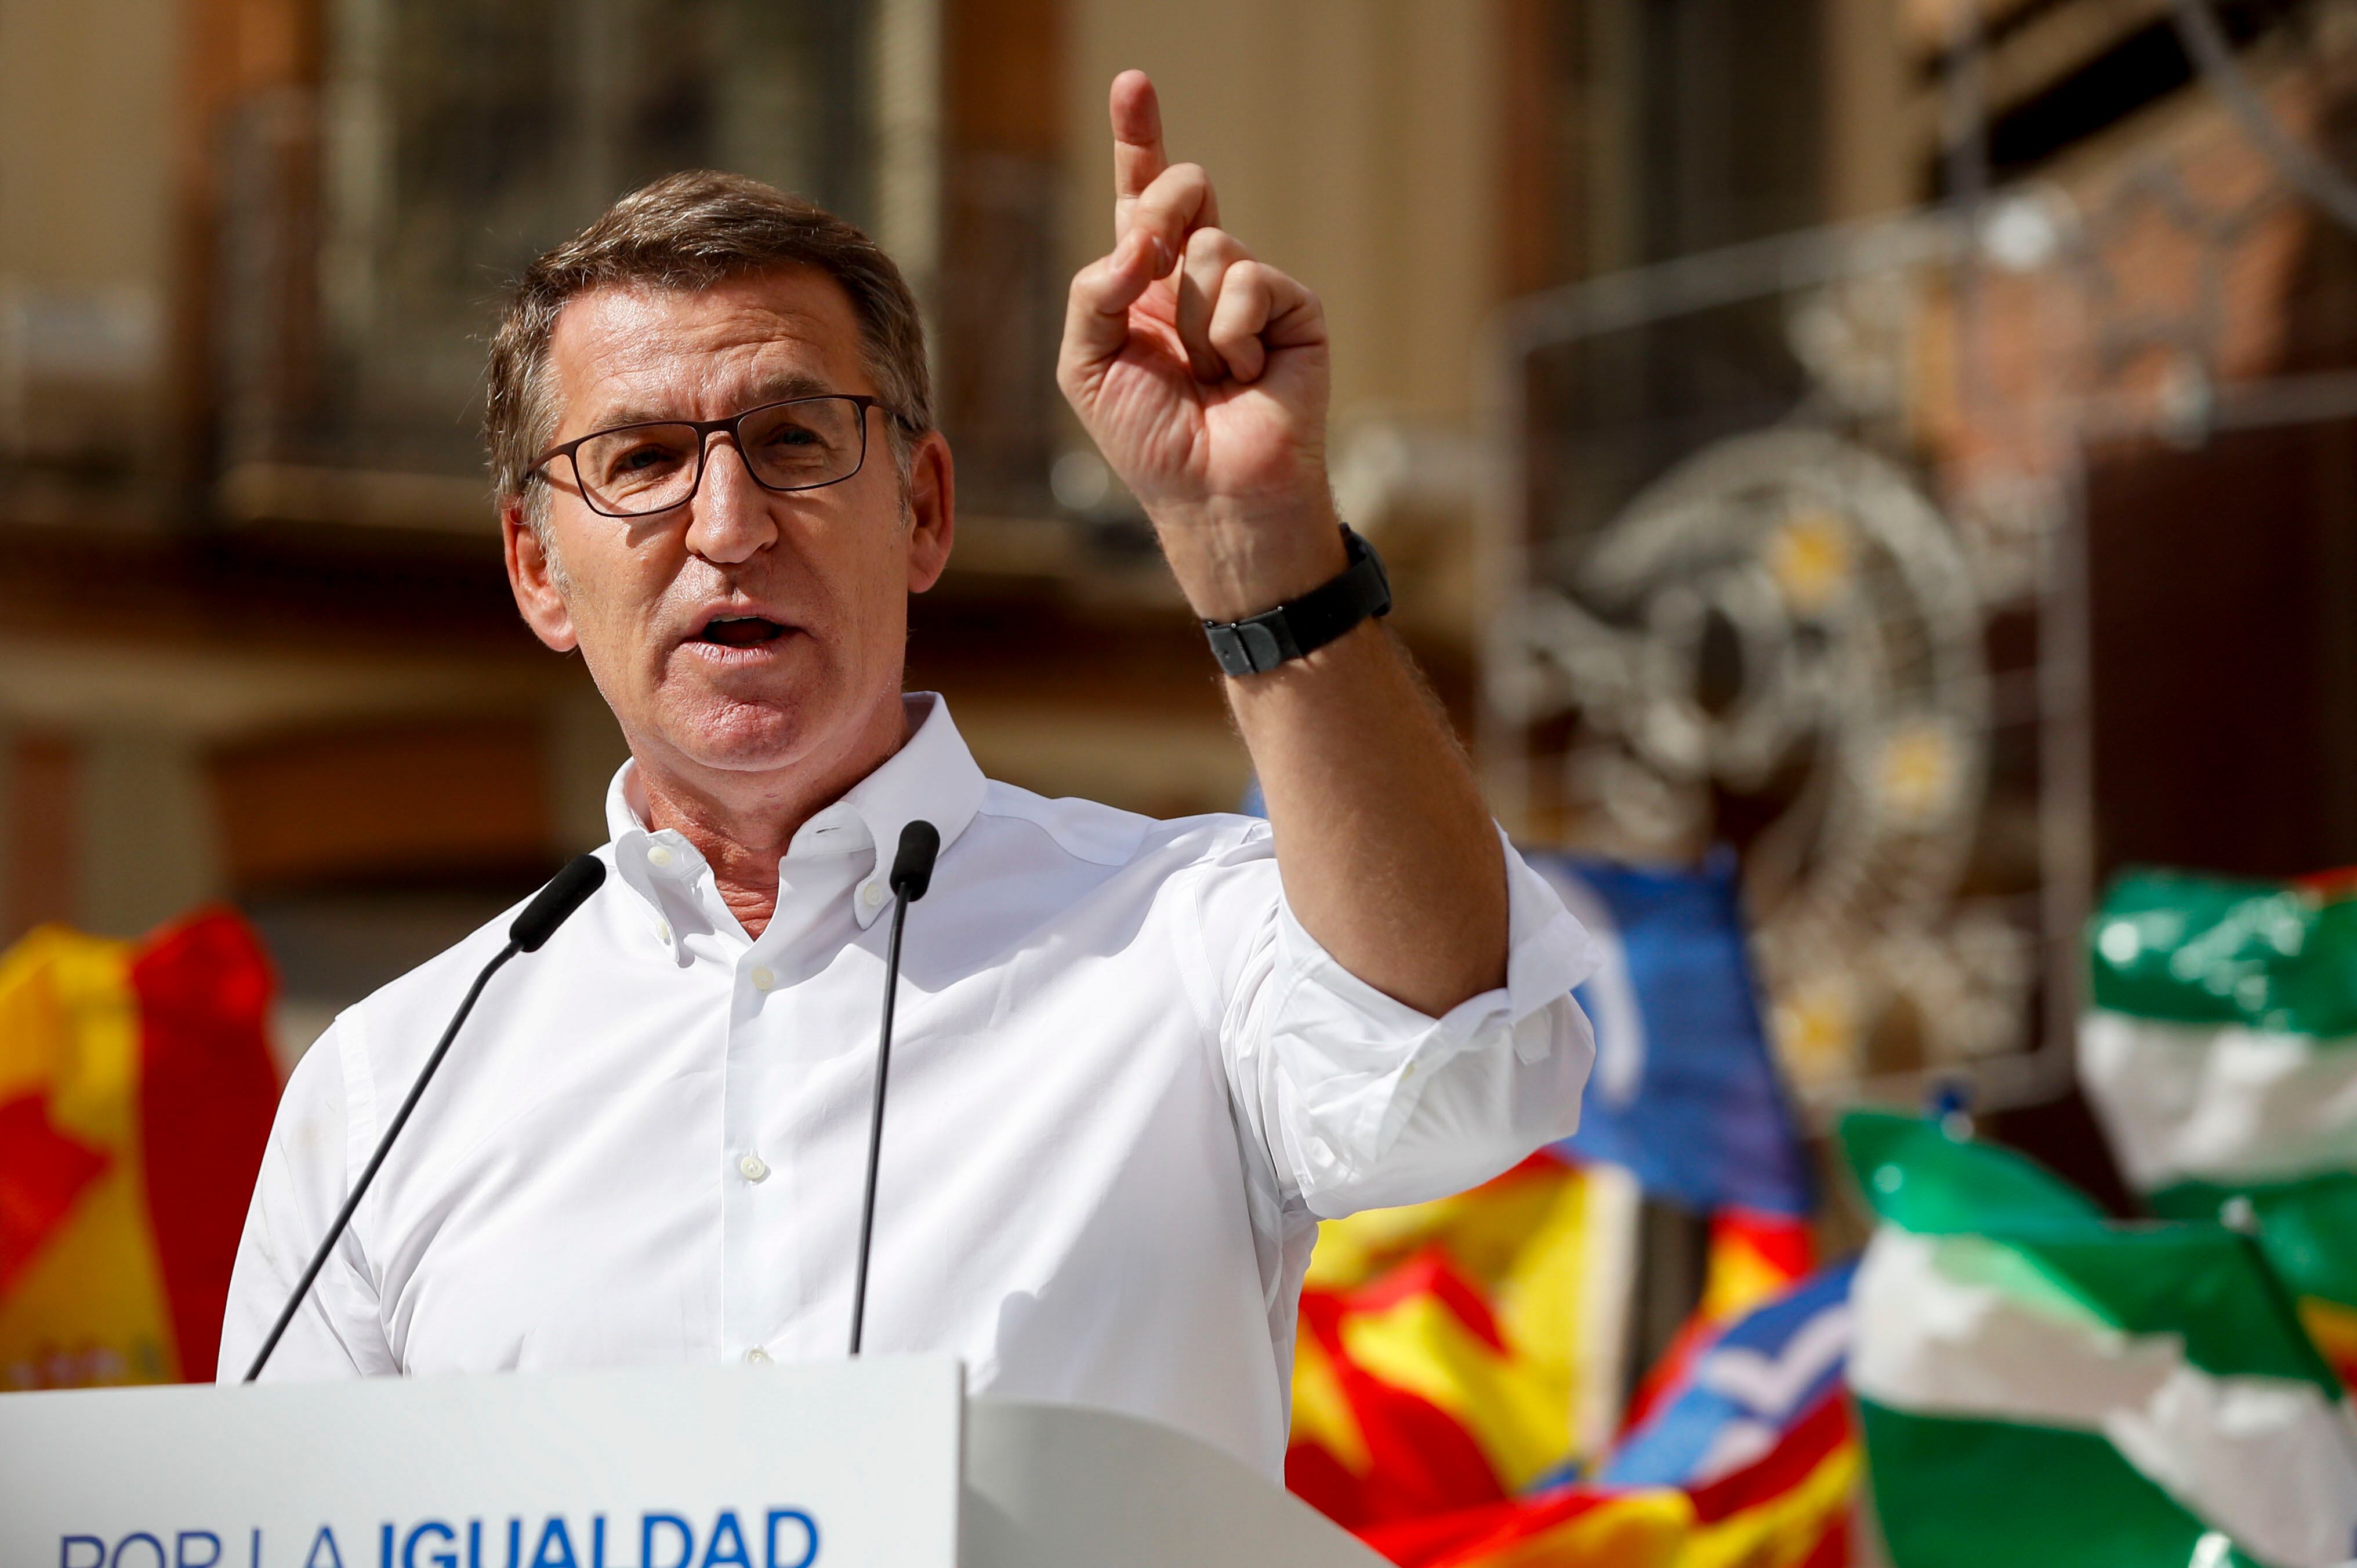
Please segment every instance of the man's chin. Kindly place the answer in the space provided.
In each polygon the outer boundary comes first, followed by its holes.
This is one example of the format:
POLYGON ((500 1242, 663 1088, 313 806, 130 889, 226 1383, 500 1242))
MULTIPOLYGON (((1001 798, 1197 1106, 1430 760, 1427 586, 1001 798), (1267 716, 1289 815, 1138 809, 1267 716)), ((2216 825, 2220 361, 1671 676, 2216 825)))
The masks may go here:
POLYGON ((673 745, 698 766, 727 771, 761 771, 787 768, 807 759, 823 736, 825 725, 812 723, 814 716, 805 712, 784 712, 751 703, 737 705, 725 713, 710 715, 673 735, 673 745))

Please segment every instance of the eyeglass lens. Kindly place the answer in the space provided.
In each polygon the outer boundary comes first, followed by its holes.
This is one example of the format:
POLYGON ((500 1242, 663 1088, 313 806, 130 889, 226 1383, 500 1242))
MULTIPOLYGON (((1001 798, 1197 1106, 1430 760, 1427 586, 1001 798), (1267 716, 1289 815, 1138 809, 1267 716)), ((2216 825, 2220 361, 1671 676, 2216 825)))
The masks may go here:
MULTIPOLYGON (((782 490, 817 488, 847 478, 859 468, 864 453, 864 422, 860 406, 845 397, 802 399, 747 412, 738 424, 738 447, 754 478, 767 488, 782 490)), ((575 449, 574 463, 586 497, 597 510, 615 515, 640 515, 675 507, 686 501, 696 488, 703 435, 692 424, 648 424, 595 434, 575 449)))

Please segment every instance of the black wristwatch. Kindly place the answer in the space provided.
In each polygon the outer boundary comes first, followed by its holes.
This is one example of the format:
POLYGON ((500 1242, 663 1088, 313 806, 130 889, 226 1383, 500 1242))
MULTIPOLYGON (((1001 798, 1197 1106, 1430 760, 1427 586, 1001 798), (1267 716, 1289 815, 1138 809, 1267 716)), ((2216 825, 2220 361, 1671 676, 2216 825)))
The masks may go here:
POLYGON ((1382 562, 1366 542, 1344 524, 1341 530, 1348 564, 1342 573, 1305 595, 1254 616, 1229 623, 1203 621, 1203 628, 1221 669, 1232 678, 1265 672, 1333 641, 1366 619, 1385 615, 1393 606, 1390 587, 1382 562))

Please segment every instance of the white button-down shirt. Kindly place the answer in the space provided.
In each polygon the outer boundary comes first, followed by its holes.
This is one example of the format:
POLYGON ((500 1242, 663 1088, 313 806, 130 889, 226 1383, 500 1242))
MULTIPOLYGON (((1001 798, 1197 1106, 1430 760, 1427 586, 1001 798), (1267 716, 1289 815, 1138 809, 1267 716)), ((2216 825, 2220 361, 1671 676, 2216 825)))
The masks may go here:
MULTIPOLYGON (((274 1379, 838 1356, 845 1352, 880 1002, 890 855, 909 821, 933 822, 943 843, 929 894, 908 915, 865 1333, 867 1350, 949 1349, 963 1358, 974 1391, 1107 1407, 1168 1422, 1277 1475, 1286 1444, 1295 1308, 1318 1218, 1439 1197, 1486 1178, 1574 1127, 1593 1036, 1568 993, 1594 967, 1593 943, 1543 881, 1512 855, 1508 983, 1431 1019, 1344 971, 1297 922, 1285 903, 1267 823, 1229 815, 1162 822, 985 780, 938 698, 918 696, 905 748, 794 835, 768 929, 748 939, 683 836, 648 831, 629 766, 609 793, 609 881, 545 946, 495 976, 267 1369, 274 1379)), ((220 1367, 240 1376, 477 970, 505 942, 506 917, 343 1014, 297 1066, 280 1107, 235 1265, 220 1367)))

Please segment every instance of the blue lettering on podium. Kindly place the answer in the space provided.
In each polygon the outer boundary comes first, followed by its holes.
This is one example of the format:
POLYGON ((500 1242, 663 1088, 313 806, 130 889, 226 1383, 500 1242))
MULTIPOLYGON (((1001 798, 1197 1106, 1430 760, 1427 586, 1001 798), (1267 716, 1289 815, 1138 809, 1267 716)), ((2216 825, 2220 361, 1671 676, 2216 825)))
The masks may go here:
MULTIPOLYGON (((430 1533, 436 1534, 448 1546, 455 1547, 456 1531, 447 1524, 440 1520, 429 1520, 416 1524, 407 1533, 404 1541, 401 1556, 402 1568, 417 1568, 417 1551, 421 1539, 430 1533)), ((455 1550, 447 1549, 433 1553, 427 1560, 432 1568, 458 1568, 458 1558, 455 1550)))
POLYGON ((767 1568, 811 1568, 818 1554, 819 1540, 818 1527, 810 1514, 799 1509, 772 1509, 767 1512, 767 1568), (781 1561, 779 1545, 780 1525, 791 1520, 798 1526, 802 1535, 802 1554, 791 1563, 781 1561))
POLYGON ((733 1563, 741 1568, 754 1568, 734 1510, 723 1509, 717 1515, 703 1560, 703 1568, 719 1568, 720 1564, 733 1563), (729 1544, 725 1555, 723 1552, 724 1536, 729 1544))
POLYGON ((169 1568, 168 1560, 161 1541, 153 1535, 143 1531, 129 1534, 117 1543, 110 1560, 111 1568, 126 1568, 125 1555, 134 1543, 144 1542, 153 1553, 156 1568, 169 1568))
POLYGON ((673 1514, 649 1513, 642 1515, 640 1568, 688 1568, 694 1556, 694 1537, 693 1530, 684 1519, 673 1514), (655 1553, 655 1538, 659 1526, 677 1536, 679 1554, 675 1561, 659 1565, 655 1553))
MULTIPOLYGON (((763 1524, 759 1562, 743 1526, 740 1509, 719 1509, 705 1537, 680 1512, 642 1512, 637 1568, 812 1568, 818 1559, 821 1530, 813 1516, 802 1509, 772 1507, 756 1515, 763 1524)), ((165 1535, 142 1530, 126 1534, 112 1545, 102 1535, 61 1534, 57 1568, 224 1568, 224 1541, 214 1530, 189 1529, 165 1535)), ((608 1514, 590 1515, 587 1562, 578 1555, 565 1515, 545 1515, 531 1558, 523 1556, 528 1535, 522 1516, 508 1519, 505 1568, 632 1568, 608 1560, 608 1514)), ((394 1520, 380 1523, 377 1568, 462 1568, 459 1529, 447 1520, 425 1517, 405 1526, 394 1520)), ((332 1522, 320 1524, 311 1541, 301 1568, 347 1568, 332 1522)), ((483 1519, 464 1522, 463 1568, 495 1568, 485 1560, 483 1519)), ((251 1528, 248 1568, 264 1568, 262 1528, 251 1528)))
POLYGON ((579 1568, 563 1516, 551 1516, 545 1523, 530 1568, 579 1568))

